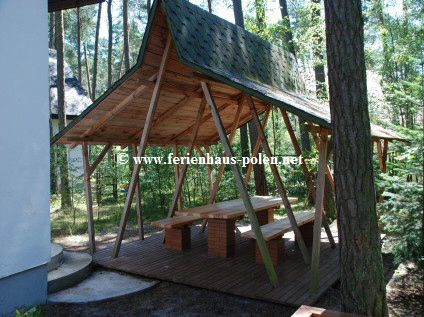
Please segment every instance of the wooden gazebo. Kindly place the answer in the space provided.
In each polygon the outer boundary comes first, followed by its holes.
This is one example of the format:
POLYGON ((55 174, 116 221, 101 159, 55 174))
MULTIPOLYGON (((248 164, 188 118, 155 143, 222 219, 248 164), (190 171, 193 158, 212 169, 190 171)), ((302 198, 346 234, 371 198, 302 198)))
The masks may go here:
MULTIPOLYGON (((324 182, 326 175, 332 182, 332 176, 327 164, 327 145, 331 127, 329 107, 307 96, 305 86, 294 57, 282 48, 271 44, 240 28, 183 0, 156 0, 153 5, 138 59, 137 64, 67 127, 52 139, 52 143, 82 145, 84 160, 90 244, 91 251, 95 252, 90 176, 109 148, 114 145, 133 146, 138 156, 144 156, 146 146, 170 146, 176 150, 178 146, 186 146, 189 154, 195 149, 201 155, 209 151, 209 146, 221 140, 227 156, 234 157, 231 145, 238 127, 253 119, 258 131, 257 145, 253 154, 257 155, 260 143, 268 157, 273 156, 263 130, 270 110, 274 105, 280 109, 297 155, 302 154, 287 115, 287 111, 306 120, 310 131, 319 149, 319 168, 315 186, 305 163, 301 165, 308 187, 316 200, 312 265, 312 276, 317 282, 321 228, 323 224, 331 241, 331 233, 323 215, 324 182), (93 165, 88 164, 88 144, 106 144, 105 148, 93 165), (265 111, 264 121, 260 122, 259 115, 265 111)), ((236 164, 231 166, 238 188, 251 222, 271 283, 276 286, 278 279, 245 186, 252 168, 244 180, 236 164)), ((134 165, 119 230, 112 256, 118 257, 133 195, 137 192, 139 217, 141 225, 141 209, 138 188, 140 165, 134 165)), ((311 256, 305 246, 276 166, 271 164, 271 169, 286 212, 297 240, 304 262, 310 265, 311 256)), ((382 164, 387 156, 387 142, 400 139, 395 133, 373 125, 372 130, 373 141, 377 141, 382 164), (383 148, 380 140, 384 140, 383 148)), ((188 165, 183 165, 180 170, 176 167, 176 188, 168 216, 172 217, 178 206, 182 186, 188 165)), ((209 202, 214 201, 220 178, 224 169, 224 165, 219 169, 209 202)))

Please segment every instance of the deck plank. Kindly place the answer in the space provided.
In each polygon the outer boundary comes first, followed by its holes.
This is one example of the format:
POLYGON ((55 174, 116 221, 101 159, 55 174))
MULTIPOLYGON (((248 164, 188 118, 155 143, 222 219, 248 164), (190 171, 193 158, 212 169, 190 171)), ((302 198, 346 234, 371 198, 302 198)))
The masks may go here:
MULTIPOLYGON (((255 263, 255 245, 254 240, 241 238, 237 234, 235 255, 229 258, 211 257, 207 255, 207 233, 198 234, 198 227, 192 227, 192 245, 191 249, 184 251, 167 250, 162 243, 162 234, 156 234, 143 240, 139 240, 123 243, 119 258, 111 259, 112 248, 106 248, 98 251, 94 256, 95 263, 105 268, 122 271, 147 277, 159 279, 251 298, 297 307, 303 304, 312 305, 330 287, 339 280, 338 258, 339 254, 338 249, 332 249, 324 233, 322 240, 321 260, 319 290, 317 296, 312 296, 309 291, 309 267, 304 264, 299 249, 295 246, 293 234, 289 233, 284 236, 286 248, 284 261, 275 267, 280 283, 278 287, 272 288, 269 283, 264 266, 255 263)), ((334 226, 334 237, 338 237, 334 226)))

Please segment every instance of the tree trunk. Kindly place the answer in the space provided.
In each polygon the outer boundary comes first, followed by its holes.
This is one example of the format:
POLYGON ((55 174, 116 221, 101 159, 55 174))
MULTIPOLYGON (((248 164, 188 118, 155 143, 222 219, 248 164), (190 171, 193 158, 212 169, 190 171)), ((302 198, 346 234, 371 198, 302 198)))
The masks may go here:
POLYGON ((118 201, 118 197, 117 178, 117 164, 116 160, 117 158, 113 147, 111 147, 111 148, 108 152, 108 157, 109 163, 111 167, 112 171, 111 180, 112 178, 112 184, 111 182, 112 188, 112 195, 113 199, 115 202, 118 201))
MULTIPOLYGON (((58 110, 59 131, 63 130, 66 125, 65 93, 64 61, 64 41, 63 18, 62 10, 55 13, 56 46, 57 52, 57 88, 58 110)), ((67 149, 65 145, 60 145, 58 148, 58 162, 60 166, 61 190, 61 208, 68 208, 72 206, 69 182, 68 164, 67 153, 67 149)))
POLYGON ((208 5, 208 9, 209 13, 212 13, 212 0, 207 0, 208 5))
MULTIPOLYGON (((240 127, 240 140, 241 154, 244 158, 249 156, 249 144, 248 135, 247 124, 244 124, 244 125, 240 127)), ((244 22, 242 6, 241 0, 232 0, 235 20, 235 24, 240 27, 244 29, 244 22)), ((247 167, 242 167, 242 172, 244 175, 247 171, 247 167)))
POLYGON ((285 0, 279 0, 280 7, 282 19, 283 19, 287 30, 284 34, 284 41, 287 47, 289 52, 293 54, 296 58, 296 54, 294 46, 293 38, 293 34, 291 30, 290 21, 288 11, 287 1, 285 0))
POLYGON ((112 57, 113 33, 112 9, 112 0, 109 0, 108 3, 107 11, 108 15, 108 81, 107 88, 111 87, 112 83, 112 57))
POLYGON ((80 12, 80 8, 77 8, 77 53, 78 73, 78 79, 81 83, 82 85, 82 71, 81 52, 81 25, 80 12))
MULTIPOLYGON (((260 164, 254 164, 253 167, 255 187, 256 195, 265 196, 269 195, 268 194, 268 188, 266 180, 266 176, 265 172, 264 165, 260 164)), ((253 120, 248 123, 249 129, 250 140, 251 150, 252 154, 254 149, 258 135, 258 133, 255 125, 253 121, 253 120)), ((257 157, 261 152, 262 154, 262 145, 259 149, 257 157)))
POLYGON ((335 171, 336 199, 338 227, 339 231, 342 311, 369 316, 388 316, 377 216, 372 159, 372 148, 367 96, 363 24, 360 0, 345 1, 341 0, 325 0, 328 72, 329 76, 330 97, 335 171))
POLYGON ((55 17, 55 13, 51 12, 53 13, 49 13, 50 17, 49 28, 49 48, 54 49, 55 46, 54 41, 54 31, 55 17))
POLYGON ((127 72, 130 68, 129 46, 128 22, 128 0, 123 0, 123 24, 124 44, 124 55, 125 71, 127 72))
MULTIPOLYGON (((313 46, 314 64, 314 68, 316 87, 316 94, 318 99, 327 100, 327 91, 325 83, 325 79, 324 60, 323 53, 320 48, 323 41, 323 36, 318 32, 314 34, 314 36, 316 45, 313 46)), ((314 7, 312 11, 313 19, 317 24, 320 19, 321 14, 320 7, 320 0, 312 0, 314 7)))
POLYGON ((265 29, 266 25, 265 6, 265 0, 255 0, 256 18, 256 22, 258 29, 258 34, 262 34, 265 29))
POLYGON ((101 19, 101 15, 102 3, 99 3, 98 8, 97 24, 96 28, 95 41, 95 47, 93 65, 92 89, 92 94, 93 102, 96 98, 97 78, 98 60, 98 56, 99 38, 100 25, 101 19))

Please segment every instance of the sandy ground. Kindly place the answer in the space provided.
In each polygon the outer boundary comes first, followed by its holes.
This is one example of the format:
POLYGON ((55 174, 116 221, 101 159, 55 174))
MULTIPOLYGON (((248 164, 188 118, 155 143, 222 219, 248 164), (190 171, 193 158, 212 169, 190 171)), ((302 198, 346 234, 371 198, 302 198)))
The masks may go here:
MULTIPOLYGON (((83 304, 50 304, 42 306, 42 313, 46 316, 192 316, 291 316, 296 309, 277 304, 259 301, 222 293, 162 281, 155 287, 143 293, 129 297, 99 303, 83 304)), ((383 254, 386 283, 387 281, 387 297, 390 316, 414 317, 424 316, 424 299, 423 274, 411 263, 395 266, 391 255, 383 254)), ((337 284, 328 290, 314 306, 327 309, 340 310, 341 306, 340 301, 339 285, 337 284)), ((82 236, 56 238, 54 242, 62 244, 65 249, 76 251, 86 251, 87 238, 82 236)), ((110 245, 114 242, 115 232, 107 232, 97 235, 97 248, 102 248, 110 245)), ((124 239, 128 240, 137 239, 137 229, 129 229, 124 239)), ((156 229, 147 227, 147 236, 156 229)))

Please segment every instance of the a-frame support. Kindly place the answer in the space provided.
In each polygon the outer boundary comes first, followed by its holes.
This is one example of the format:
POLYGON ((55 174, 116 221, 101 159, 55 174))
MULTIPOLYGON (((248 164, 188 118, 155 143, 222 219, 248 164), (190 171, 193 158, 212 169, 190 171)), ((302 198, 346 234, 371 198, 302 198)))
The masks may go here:
POLYGON ((315 217, 313 233, 312 261, 311 267, 311 271, 310 288, 312 293, 316 294, 318 290, 319 276, 319 260, 320 256, 321 234, 321 230, 323 210, 323 206, 325 183, 325 177, 327 162, 328 130, 323 130, 320 135, 321 143, 320 141, 319 158, 318 167, 317 186, 315 206, 315 217))
MULTIPOLYGON (((161 86, 164 79, 166 65, 168 60, 171 46, 171 36, 169 33, 167 39, 157 77, 153 91, 144 127, 138 149, 137 156, 140 157, 144 156, 148 138, 159 99, 161 86)), ((128 218, 130 207, 134 194, 139 173, 142 164, 135 164, 132 173, 124 208, 121 218, 119 229, 112 254, 113 259, 118 256, 128 218)))
MULTIPOLYGON (((177 187, 177 185, 180 173, 180 169, 178 165, 179 164, 174 164, 175 183, 177 187)), ((174 157, 178 157, 179 155, 178 149, 178 145, 175 144, 173 147, 173 153, 174 157)), ((180 210, 182 209, 182 199, 181 195, 179 195, 177 203, 177 209, 180 210)))
POLYGON ((111 147, 111 144, 106 145, 95 161, 91 166, 89 162, 88 145, 86 141, 82 145, 83 163, 84 177, 85 193, 86 199, 87 219, 88 223, 89 245, 89 250, 92 255, 95 251, 95 235, 93 215, 92 192, 90 179, 95 170, 111 147))
MULTIPOLYGON (((287 129, 293 145, 297 156, 301 156, 302 152, 289 119, 287 114, 285 110, 280 109, 287 129)), ((316 192, 315 187, 312 181, 312 177, 307 167, 306 163, 302 159, 301 164, 302 170, 306 179, 306 183, 314 201, 316 202, 316 192)), ((336 244, 332 235, 332 233, 328 223, 327 217, 323 213, 323 225, 332 248, 336 248, 336 244)), ((317 148, 319 148, 319 143, 317 143, 317 148)), ((327 164, 328 171, 329 169, 327 164)), ((333 190, 334 192, 334 187, 333 190)))
MULTIPOLYGON (((278 285, 278 278, 267 247, 255 213, 248 193, 243 181, 242 176, 237 164, 230 164, 236 183, 250 220, 251 224, 256 236, 256 240, 264 262, 271 284, 275 287, 278 285)), ((201 84, 204 94, 208 103, 217 129, 222 143, 227 156, 231 158, 235 156, 233 152, 218 111, 209 86, 206 82, 202 81, 201 84)))
MULTIPOLYGON (((275 164, 269 164, 280 195, 282 199, 287 215, 296 238, 305 263, 308 264, 310 263, 310 257, 295 218, 289 201, 284 187, 277 168, 275 164)), ((270 158, 273 157, 272 153, 266 138, 265 133, 260 122, 252 97, 249 95, 247 95, 247 99, 250 110, 260 138, 266 155, 270 158)))

